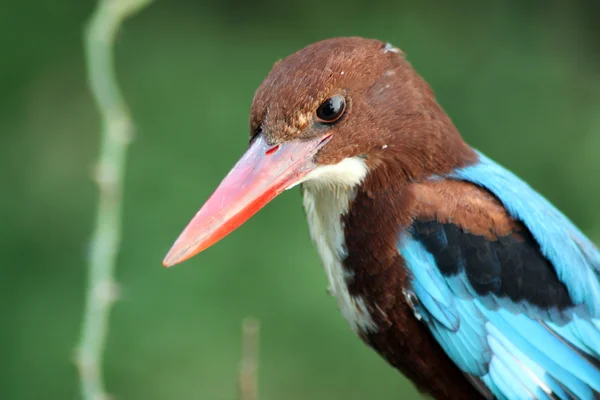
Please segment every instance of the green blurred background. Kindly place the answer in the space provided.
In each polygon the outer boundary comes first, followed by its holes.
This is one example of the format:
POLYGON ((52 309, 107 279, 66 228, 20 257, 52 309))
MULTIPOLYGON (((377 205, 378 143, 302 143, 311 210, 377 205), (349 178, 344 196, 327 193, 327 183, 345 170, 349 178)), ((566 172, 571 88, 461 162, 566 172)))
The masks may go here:
MULTIPOLYGON (((600 54, 599 3, 595 1, 432 2, 347 0, 343 2, 257 0, 191 1, 159 0, 126 24, 117 41, 117 72, 138 128, 127 169, 122 248, 117 274, 122 296, 112 315, 105 365, 108 390, 119 399, 236 399, 242 317, 253 315, 261 320, 260 399, 397 399, 418 397, 410 384, 353 336, 325 290, 326 279, 308 235, 298 189, 285 193, 236 232, 200 256, 169 271, 159 264, 175 237, 246 147, 248 111, 254 91, 275 61, 316 40, 339 35, 358 35, 386 40, 403 49, 418 70, 436 90, 439 99, 469 142, 531 182, 598 242, 600 238, 600 54)), ((0 41, 3 51, 0 66, 0 176, 4 187, 2 196, 0 306, 1 399, 79 399, 76 371, 71 362, 79 331, 86 275, 86 256, 96 202, 96 189, 90 178, 99 140, 99 118, 86 85, 81 32, 94 4, 86 0, 3 2, 0 14, 0 41)))

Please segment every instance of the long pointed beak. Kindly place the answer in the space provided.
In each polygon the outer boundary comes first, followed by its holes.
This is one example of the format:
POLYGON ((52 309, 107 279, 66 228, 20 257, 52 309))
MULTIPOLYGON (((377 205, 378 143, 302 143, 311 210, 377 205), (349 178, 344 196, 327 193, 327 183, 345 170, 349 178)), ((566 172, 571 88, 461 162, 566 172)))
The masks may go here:
POLYGON ((321 137, 305 141, 295 141, 273 146, 268 145, 261 134, 255 140, 196 215, 192 219, 171 248, 163 262, 164 267, 169 267, 186 260, 211 246, 245 222, 281 192, 299 183, 316 166, 313 160, 315 154, 327 141, 329 137, 321 137))

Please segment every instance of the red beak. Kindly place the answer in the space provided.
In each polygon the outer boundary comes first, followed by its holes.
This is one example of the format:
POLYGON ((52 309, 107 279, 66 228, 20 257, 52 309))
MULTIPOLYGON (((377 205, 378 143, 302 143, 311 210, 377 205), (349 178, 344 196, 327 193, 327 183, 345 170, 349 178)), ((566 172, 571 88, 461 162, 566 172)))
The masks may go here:
POLYGON ((316 166, 313 160, 316 153, 325 143, 329 137, 301 141, 297 140, 274 146, 268 145, 261 134, 259 135, 200 210, 193 218, 176 241, 163 261, 164 267, 169 267, 186 260, 211 246, 241 225, 279 194, 298 183, 316 166))

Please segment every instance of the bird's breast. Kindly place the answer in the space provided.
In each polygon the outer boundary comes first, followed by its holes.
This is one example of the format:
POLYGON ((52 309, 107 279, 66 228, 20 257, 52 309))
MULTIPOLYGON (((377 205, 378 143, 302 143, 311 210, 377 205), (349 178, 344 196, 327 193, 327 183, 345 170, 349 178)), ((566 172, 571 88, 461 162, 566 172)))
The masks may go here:
POLYGON ((351 327, 354 332, 358 334, 376 331, 377 327, 370 314, 363 298, 351 295, 347 286, 354 278, 354 274, 343 266, 347 253, 344 229, 342 218, 348 211, 351 202, 355 195, 355 190, 345 187, 323 187, 304 183, 303 188, 303 202, 307 217, 310 234, 313 242, 317 249, 329 281, 329 292, 336 298, 340 311, 351 327))

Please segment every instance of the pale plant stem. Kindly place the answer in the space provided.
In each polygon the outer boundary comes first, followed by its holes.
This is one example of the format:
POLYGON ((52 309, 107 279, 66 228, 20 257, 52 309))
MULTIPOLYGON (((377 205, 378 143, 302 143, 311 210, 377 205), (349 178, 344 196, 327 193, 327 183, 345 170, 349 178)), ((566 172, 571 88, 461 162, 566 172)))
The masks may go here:
POLYGON ((258 374, 259 342, 260 325, 257 319, 251 318, 245 318, 242 324, 242 356, 240 368, 239 381, 240 400, 258 400, 258 374))
POLYGON ((99 188, 99 200, 89 256, 87 292, 82 326, 76 356, 76 363, 79 371, 82 396, 84 400, 102 400, 108 398, 104 385, 102 370, 103 353, 107 335, 110 309, 118 295, 118 289, 114 279, 114 270, 120 239, 123 180, 128 146, 133 136, 133 124, 127 107, 120 92, 115 75, 113 49, 116 35, 123 21, 150 3, 153 0, 100 0, 85 30, 85 47, 89 84, 102 119, 102 129, 99 159, 94 172, 94 178, 99 188))

